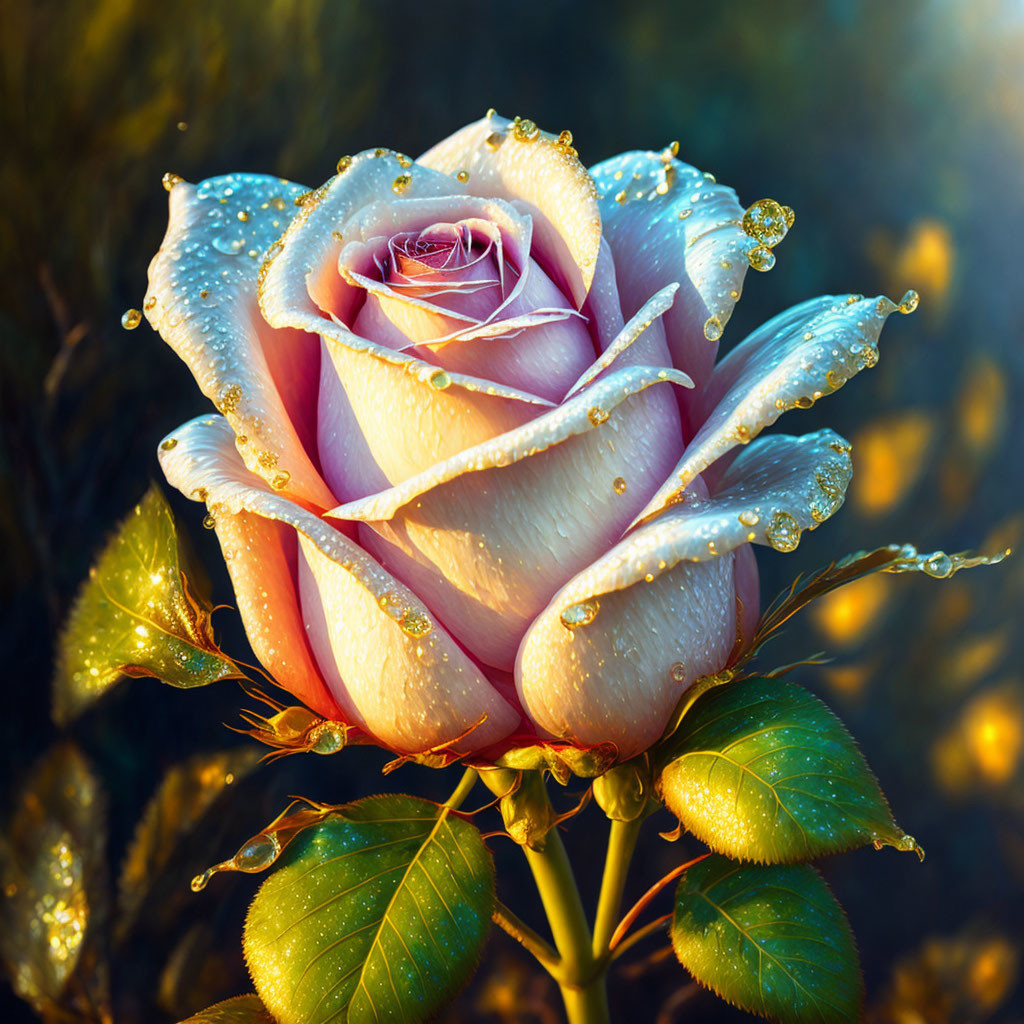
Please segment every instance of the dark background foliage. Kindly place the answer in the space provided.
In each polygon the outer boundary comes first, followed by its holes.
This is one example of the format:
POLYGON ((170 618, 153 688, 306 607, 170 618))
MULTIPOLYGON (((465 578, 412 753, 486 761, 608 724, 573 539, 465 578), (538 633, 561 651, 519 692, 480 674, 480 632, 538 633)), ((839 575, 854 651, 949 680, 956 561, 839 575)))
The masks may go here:
MULTIPOLYGON (((414 154, 491 106, 573 132, 583 160, 679 139, 681 157, 734 186, 745 204, 767 195, 794 207, 798 219, 770 275, 751 274, 724 344, 788 305, 824 291, 921 291, 921 311, 886 328, 880 365, 823 405, 786 421, 796 433, 830 424, 854 441, 855 481, 845 510, 791 556, 762 556, 763 597, 846 551, 898 540, 929 547, 993 549, 1022 541, 1024 332, 1021 255, 1024 232, 1024 7, 1019 0, 796 0, 720 4, 539 0, 514 4, 240 0, 4 0, 0 5, 0 552, 5 711, 0 717, 5 812, 18 805, 18 783, 57 734, 49 717, 54 635, 98 545, 156 475, 155 443, 169 428, 206 407, 184 367, 147 327, 124 333, 120 312, 139 303, 165 221, 164 170, 195 180, 230 170, 271 171, 314 186, 332 174, 338 155, 381 144, 414 154)), ((867 850, 832 859, 823 870, 849 912, 863 954, 870 1015, 880 1023, 1024 1020, 1018 972, 1024 904, 1024 683, 1021 676, 1024 563, 1019 558, 945 583, 891 576, 841 590, 765 652, 768 668, 826 648, 836 660, 796 676, 827 699, 860 739, 903 825, 929 849, 927 861, 867 850)), ((164 770, 191 754, 230 747, 240 693, 231 683, 187 694, 142 679, 124 685, 71 729, 110 790, 108 861, 116 867, 140 812, 164 770)), ((178 923, 151 922, 142 939, 113 953, 117 1020, 165 1021, 248 987, 236 945, 252 879, 236 875, 185 901, 178 923), (176 949, 177 975, 163 966, 176 949)), ((330 759, 296 758, 262 770, 239 793, 206 846, 181 857, 179 885, 267 822, 292 792, 338 803, 392 785, 439 797, 451 780, 414 767, 381 781, 381 754, 354 750, 330 759)), ((619 1020, 744 1019, 701 991, 651 943, 616 972, 611 991, 619 1020)), ((451 1020, 553 1020, 554 995, 502 935, 493 937, 480 979, 463 997, 451 1020)), ((632 896, 696 845, 665 845, 652 831, 637 860, 632 896)), ((568 834, 591 899, 599 868, 580 835, 604 827, 592 808, 568 834)), ((498 849, 508 868, 506 900, 531 906, 514 850, 498 849)), ((208 536, 196 529, 220 601, 231 597, 208 536)), ((231 612, 217 620, 226 651, 247 650, 231 612)), ((31 1019, 19 1000, 1 990, 0 1019, 31 1019)), ((197 506, 174 502, 182 523, 198 527, 197 506)))

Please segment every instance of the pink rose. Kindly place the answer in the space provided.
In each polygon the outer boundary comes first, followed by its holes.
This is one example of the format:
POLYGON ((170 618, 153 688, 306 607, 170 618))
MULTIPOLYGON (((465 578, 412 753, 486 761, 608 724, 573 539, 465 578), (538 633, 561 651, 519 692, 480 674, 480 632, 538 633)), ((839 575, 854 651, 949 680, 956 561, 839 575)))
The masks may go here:
POLYGON ((655 742, 680 696, 698 677, 720 670, 752 635, 759 610, 753 542, 788 550, 841 505, 850 475, 850 447, 832 432, 753 439, 786 409, 808 405, 875 360, 877 336, 894 303, 856 296, 822 297, 782 313, 714 366, 717 344, 751 264, 765 270, 793 215, 767 199, 744 211, 732 191, 665 153, 631 151, 586 171, 565 132, 557 138, 492 114, 437 145, 415 162, 384 148, 341 160, 338 175, 312 193, 272 176, 228 175, 193 186, 169 177, 171 223, 151 267, 146 314, 221 413, 192 420, 161 443, 160 461, 170 483, 209 506, 254 651, 279 684, 324 716, 349 723, 386 748, 410 754, 445 745, 486 756, 546 738, 585 747, 608 743, 625 759, 655 742))

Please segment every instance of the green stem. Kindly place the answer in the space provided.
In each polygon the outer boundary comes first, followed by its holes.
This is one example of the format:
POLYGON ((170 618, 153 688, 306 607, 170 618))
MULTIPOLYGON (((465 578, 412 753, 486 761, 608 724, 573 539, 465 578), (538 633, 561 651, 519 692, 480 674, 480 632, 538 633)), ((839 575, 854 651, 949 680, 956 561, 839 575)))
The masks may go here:
MULTIPOLYGON (((560 986, 569 1024, 610 1024, 605 984, 605 966, 594 961, 591 934, 570 863, 557 828, 553 828, 546 834, 543 849, 522 848, 541 899, 558 954, 558 961, 550 971, 560 986)), ((510 788, 504 773, 486 771, 481 778, 495 794, 504 796, 510 788)), ((546 791, 542 784, 536 787, 537 799, 545 801, 541 812, 551 811, 546 791)), ((539 813, 536 820, 541 820, 544 815, 539 813)))
POLYGON ((444 806, 453 810, 457 810, 466 799, 478 780, 478 772, 474 769, 470 768, 465 770, 457 786, 450 797, 445 803, 444 806))
POLYGON ((611 820, 605 864, 595 921, 592 948, 593 958, 600 960, 608 955, 610 942, 616 926, 630 861, 636 846, 643 815, 628 822, 611 820))

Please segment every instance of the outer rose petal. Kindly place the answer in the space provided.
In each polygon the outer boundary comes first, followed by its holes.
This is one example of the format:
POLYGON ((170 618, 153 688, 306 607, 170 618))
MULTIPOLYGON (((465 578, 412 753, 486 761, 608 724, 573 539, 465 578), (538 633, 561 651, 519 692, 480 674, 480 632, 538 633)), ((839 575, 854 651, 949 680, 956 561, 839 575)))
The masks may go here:
MULTIPOLYGON (((415 752, 453 741, 472 728, 459 750, 483 748, 515 730, 521 717, 495 691, 418 598, 381 568, 370 556, 328 523, 270 490, 246 470, 233 447, 230 427, 219 417, 194 419, 174 433, 175 446, 160 450, 161 464, 170 483, 192 497, 201 487, 216 524, 228 517, 226 538, 236 517, 251 515, 288 529, 277 536, 281 547, 258 548, 247 553, 246 569, 237 576, 243 587, 239 604, 256 609, 282 630, 291 649, 298 649, 295 588, 288 592, 280 566, 288 535, 301 552, 298 568, 302 619, 331 697, 348 720, 394 751, 415 752), (255 569, 265 554, 270 560, 273 590, 267 588, 255 569)), ((256 531, 242 537, 258 543, 268 541, 268 535, 256 531)), ((269 642, 259 629, 253 642, 269 642)))
POLYGON ((263 321, 256 303, 257 274, 255 261, 285 229, 301 187, 269 176, 229 175, 205 181, 196 187, 181 181, 171 189, 169 226, 162 245, 149 267, 150 286, 144 305, 151 324, 190 367, 203 393, 224 413, 245 443, 240 445, 247 467, 298 499, 324 508, 334 503, 306 449, 316 437, 311 408, 320 367, 317 339, 293 330, 275 331, 263 321))
POLYGON ((734 549, 752 541, 792 551, 803 528, 813 528, 840 506, 851 474, 848 445, 830 430, 800 437, 774 436, 759 440, 740 453, 722 479, 721 489, 709 498, 692 497, 632 533, 558 592, 524 637, 516 663, 517 688, 526 714, 544 731, 583 744, 615 742, 623 759, 639 753, 658 738, 681 693, 699 676, 723 668, 736 640, 736 583, 750 595, 750 563, 742 567, 743 579, 735 579, 734 549))
POLYGON ((518 429, 455 456, 389 490, 337 508, 328 515, 362 522, 360 541, 429 602, 456 636, 481 660, 498 668, 511 668, 519 639, 529 622, 565 580, 616 541, 681 446, 677 411, 669 383, 690 384, 678 371, 631 366, 598 381, 564 405, 518 429))
POLYGON ((884 297, 869 299, 848 295, 819 297, 785 311, 749 335, 716 368, 705 393, 695 400, 696 418, 702 425, 687 447, 679 466, 645 509, 642 518, 658 512, 684 491, 690 481, 735 446, 747 443, 789 409, 810 407, 816 400, 835 391, 862 368, 873 366, 878 360, 877 340, 887 317, 899 307, 884 297))
POLYGON ((603 228, 615 258, 618 286, 625 315, 631 316, 651 294, 673 282, 680 282, 681 291, 665 322, 673 363, 692 377, 700 389, 708 379, 717 353, 717 340, 739 298, 748 264, 746 253, 752 242, 741 227, 743 211, 733 190, 709 180, 696 168, 654 152, 630 151, 596 165, 590 170, 598 189, 603 228), (708 332, 714 340, 705 335, 705 324, 714 317, 708 332))
POLYGON ((545 132, 528 139, 506 119, 495 115, 466 126, 419 157, 417 163, 452 175, 463 169, 469 172, 467 189, 475 195, 521 201, 534 217, 534 231, 540 250, 546 256, 545 269, 574 299, 578 308, 583 304, 593 279, 601 242, 601 218, 593 182, 571 146, 564 145, 545 132))

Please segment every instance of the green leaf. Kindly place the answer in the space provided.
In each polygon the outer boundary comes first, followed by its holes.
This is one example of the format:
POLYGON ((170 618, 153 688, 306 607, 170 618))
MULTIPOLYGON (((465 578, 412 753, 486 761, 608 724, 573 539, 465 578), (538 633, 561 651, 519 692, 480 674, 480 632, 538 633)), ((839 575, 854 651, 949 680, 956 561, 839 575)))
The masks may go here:
POLYGON ((117 939, 122 940, 134 925, 142 908, 175 868, 183 877, 169 879, 174 890, 184 892, 190 866, 176 863, 187 838, 216 804, 223 808, 224 799, 236 784, 253 770, 259 761, 259 750, 247 746, 211 754, 201 753, 169 769, 144 811, 122 864, 119 882, 119 917, 116 930, 117 939))
POLYGON ((328 1021, 420 1022, 429 1019, 465 983, 475 967, 485 941, 494 904, 494 864, 476 828, 448 809, 407 795, 370 797, 345 807, 341 814, 306 832, 289 851, 286 865, 263 882, 246 919, 244 946, 246 958, 259 995, 281 1024, 323 1024, 328 1021))
POLYGON ((245 677, 236 664, 221 653, 214 640, 210 623, 211 607, 190 585, 183 571, 183 556, 171 511, 159 489, 153 484, 141 502, 118 528, 80 591, 59 642, 58 665, 54 683, 54 716, 59 724, 66 724, 113 686, 123 676, 153 676, 178 687, 196 687, 227 678, 245 677))
POLYGON ((863 994, 855 942, 843 911, 818 873, 808 865, 744 865, 713 855, 688 870, 678 887, 670 935, 677 956, 694 978, 734 1005, 784 1024, 826 1024, 859 1020, 863 994))
POLYGON ((277 1024, 256 995, 250 994, 229 999, 208 1008, 189 1018, 180 1024, 277 1024))
POLYGON ((34 768, 18 798, 17 811, 0 831, 0 951, 16 993, 32 1005, 44 1019, 61 1019, 62 1010, 105 1013, 109 998, 107 963, 98 954, 97 936, 103 932, 107 911, 107 881, 105 869, 106 799, 88 762, 74 745, 64 742, 50 750, 34 768))
POLYGON ((898 828, 872 772, 844 726, 821 701, 799 686, 776 679, 748 679, 708 693, 684 719, 670 746, 672 759, 662 771, 658 786, 663 799, 685 828, 720 853, 747 860, 775 863, 807 860, 869 843, 923 853, 915 840, 898 828))

